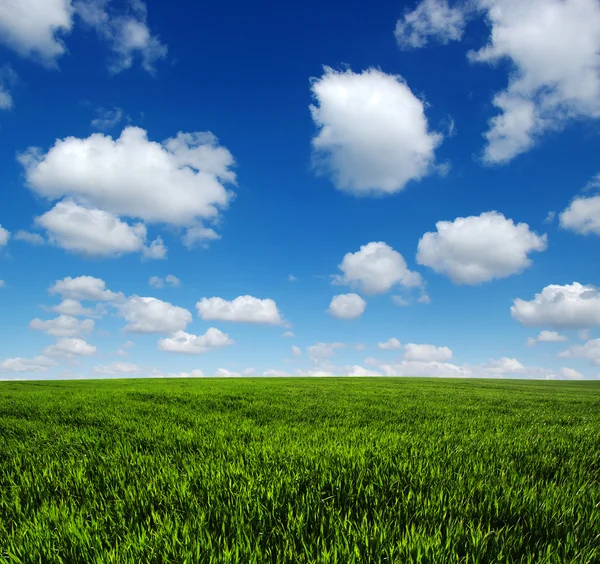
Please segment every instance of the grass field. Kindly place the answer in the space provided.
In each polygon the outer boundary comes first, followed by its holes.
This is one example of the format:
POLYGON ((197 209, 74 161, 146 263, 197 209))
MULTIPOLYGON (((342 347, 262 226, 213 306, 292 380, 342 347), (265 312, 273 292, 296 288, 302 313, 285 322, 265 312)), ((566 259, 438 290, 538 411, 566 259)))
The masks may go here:
POLYGON ((0 383, 0 562, 131 563, 159 562, 320 563, 459 562, 600 563, 600 382, 504 381, 388 378, 236 379, 71 381, 0 383))

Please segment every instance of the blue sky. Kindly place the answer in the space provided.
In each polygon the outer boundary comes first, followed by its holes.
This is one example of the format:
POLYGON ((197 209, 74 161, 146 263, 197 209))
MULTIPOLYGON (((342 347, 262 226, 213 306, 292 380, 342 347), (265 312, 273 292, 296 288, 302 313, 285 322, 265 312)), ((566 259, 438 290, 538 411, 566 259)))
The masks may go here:
POLYGON ((0 0, 0 379, 145 376, 322 375, 335 374, 598 379, 600 375, 600 301, 597 254, 600 231, 600 180, 598 122, 600 115, 600 4, 595 0, 493 0, 356 3, 214 3, 182 2, 178 9, 154 0, 47 0, 41 8, 35 0, 0 0))

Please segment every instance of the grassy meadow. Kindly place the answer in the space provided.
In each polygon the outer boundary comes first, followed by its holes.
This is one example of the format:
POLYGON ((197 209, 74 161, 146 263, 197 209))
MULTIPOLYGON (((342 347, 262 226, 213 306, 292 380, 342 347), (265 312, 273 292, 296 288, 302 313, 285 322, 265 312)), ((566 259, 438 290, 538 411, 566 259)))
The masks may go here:
POLYGON ((505 381, 390 378, 238 378, 234 379, 197 379, 0 382, 0 562, 68 563, 364 563, 600 563, 600 382, 505 381))

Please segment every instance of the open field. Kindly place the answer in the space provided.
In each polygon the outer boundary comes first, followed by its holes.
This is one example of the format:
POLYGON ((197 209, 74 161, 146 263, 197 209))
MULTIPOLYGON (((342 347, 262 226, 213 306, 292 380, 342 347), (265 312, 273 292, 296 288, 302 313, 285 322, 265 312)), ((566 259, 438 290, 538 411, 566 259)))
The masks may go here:
POLYGON ((71 381, 0 383, 0 562, 106 563, 110 562, 247 563, 459 562, 600 563, 600 382, 492 381, 388 378, 288 379, 236 379, 71 381))

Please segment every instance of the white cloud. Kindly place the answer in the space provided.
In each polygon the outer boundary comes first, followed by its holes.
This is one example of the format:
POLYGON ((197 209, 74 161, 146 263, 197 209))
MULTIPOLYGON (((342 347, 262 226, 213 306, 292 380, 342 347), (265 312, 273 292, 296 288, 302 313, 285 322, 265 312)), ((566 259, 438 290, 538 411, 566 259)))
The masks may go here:
POLYGON ((61 35, 69 33, 72 27, 72 15, 71 0, 45 0, 41 3, 37 0, 0 0, 0 41, 22 56, 33 57, 38 59, 47 66, 55 66, 56 59, 67 51, 61 39, 61 35))
POLYGON ((428 344, 415 344, 409 343, 404 346, 404 360, 409 361, 432 362, 446 362, 452 359, 452 351, 447 347, 438 347, 428 344))
POLYGON ((157 276, 152 276, 149 280, 148 282, 150 286, 156 289, 160 289, 164 287, 165 283, 163 279, 157 276))
POLYGON ((515 224, 512 219, 506 219, 503 214, 491 210, 478 216, 460 217, 452 221, 440 221, 436 223, 436 232, 425 233, 418 242, 417 263, 431 268, 438 273, 447 275, 454 283, 472 285, 489 281, 495 278, 504 278, 520 272, 532 264, 528 254, 533 251, 544 251, 547 246, 547 235, 540 236, 530 230, 528 225, 524 223, 515 224))
POLYGON ((366 306, 366 301, 357 294, 353 293, 341 294, 333 297, 327 311, 333 318, 349 320, 359 318, 365 310, 366 306))
POLYGON ((151 297, 147 297, 131 296, 119 308, 120 315, 128 322, 124 330, 128 332, 149 333, 160 333, 169 334, 184 330, 188 324, 192 322, 192 315, 188 310, 158 299, 151 297))
POLYGON ((56 281, 54 285, 48 290, 50 294, 60 294, 63 299, 98 301, 119 301, 123 299, 123 293, 116 293, 106 289, 106 284, 104 280, 88 276, 80 276, 75 278, 69 277, 56 281))
POLYGON ((560 371, 561 376, 567 379, 584 379, 584 375, 576 370, 566 367, 562 367, 561 366, 560 371))
POLYGON ((591 285, 583 285, 575 281, 572 285, 548 285, 530 301, 526 301, 519 298, 515 299, 511 311, 511 316, 526 327, 539 326, 547 326, 557 329, 582 329, 600 325, 600 293, 591 285))
POLYGON ((14 234, 14 239, 19 241, 23 241, 33 245, 41 245, 45 244, 44 238, 40 235, 36 233, 33 233, 21 230, 14 234))
POLYGON ((465 8, 461 6, 450 7, 447 0, 422 0, 413 11, 406 11, 402 19, 397 20, 395 31, 395 36, 399 46, 404 50, 423 48, 431 39, 443 44, 462 39, 466 20, 465 8))
POLYGON ((351 366, 346 366, 342 372, 343 375, 352 377, 373 376, 382 376, 382 373, 377 371, 368 369, 363 367, 359 365, 349 365, 351 366))
POLYGON ((583 235, 595 234, 600 236, 600 194, 592 197, 583 197, 575 198, 565 210, 559 214, 559 223, 562 228, 570 230, 583 235))
POLYGON ((538 342, 561 342, 568 341, 569 338, 554 331, 543 330, 535 337, 530 338, 526 341, 528 346, 534 346, 538 342))
POLYGON ((481 368, 486 372, 497 375, 521 373, 525 372, 525 368, 517 359, 504 357, 503 358, 492 360, 487 363, 481 365, 481 368))
POLYGON ((409 301, 405 298, 401 296, 395 295, 396 296, 392 296, 392 302, 396 305, 400 307, 405 307, 409 305, 410 305, 410 301, 409 301))
POLYGON ((168 275, 167 275, 165 279, 166 283, 173 287, 179 287, 181 284, 180 280, 174 275, 170 274, 168 275))
POLYGON ((453 364, 434 361, 430 362, 418 361, 404 361, 392 365, 386 364, 379 367, 382 372, 387 376, 410 376, 433 377, 470 377, 472 374, 471 370, 467 367, 458 366, 453 364))
POLYGON ((138 374, 143 371, 141 367, 135 364, 123 362, 115 362, 108 365, 98 365, 93 368, 94 372, 98 374, 109 375, 132 374, 138 374))
POLYGON ((588 360, 593 365, 600 366, 600 339, 595 339, 587 342, 582 346, 576 345, 571 347, 565 351, 561 352, 558 356, 561 358, 580 358, 588 360))
POLYGON ((19 357, 6 359, 0 362, 0 372, 43 372, 47 371, 49 367, 53 367, 57 365, 56 361, 43 355, 28 359, 19 357))
POLYGON ((409 270, 402 255, 384 242, 372 242, 362 246, 358 252, 346 254, 338 268, 343 272, 343 276, 337 274, 333 278, 333 284, 354 286, 366 294, 378 294, 387 292, 396 285, 407 287, 419 287, 424 284, 420 274, 409 270))
POLYGON ((36 318, 31 321, 29 327, 34 330, 41 331, 49 335, 57 337, 76 337, 91 332, 95 324, 92 319, 79 320, 75 317, 61 314, 56 318, 46 321, 36 318))
POLYGON ((94 29, 102 39, 106 41, 113 53, 109 68, 112 73, 118 73, 131 67, 135 58, 139 57, 145 70, 150 73, 154 73, 156 62, 167 57, 167 48, 156 35, 152 35, 147 24, 147 8, 142 0, 132 0, 129 4, 129 9, 126 13, 120 14, 107 9, 108 0, 75 0, 73 7, 78 15, 86 25, 94 29))
POLYGON ((487 11, 487 20, 491 28, 490 42, 478 51, 468 53, 472 61, 494 64, 506 60, 511 61, 508 88, 494 96, 493 103, 502 112, 490 120, 490 130, 486 133, 487 145, 484 152, 484 160, 489 163, 504 163, 532 147, 543 132, 560 128, 569 120, 600 117, 600 6, 596 0, 478 0, 479 7, 487 11))
POLYGON ((305 376, 326 377, 330 377, 335 375, 331 372, 323 370, 316 369, 312 370, 310 369, 308 370, 297 370, 296 373, 297 376, 305 376))
POLYGON ((58 203, 49 211, 34 220, 36 224, 46 229, 50 242, 66 250, 81 253, 85 255, 100 257, 120 256, 125 253, 143 251, 146 237, 146 227, 141 223, 130 225, 122 221, 118 217, 99 209, 91 209, 81 206, 69 199, 58 203))
POLYGON ((388 341, 378 343, 377 348, 381 350, 399 350, 403 347, 402 346, 401 342, 396 338, 391 338, 387 340, 388 341))
POLYGON ((286 338, 294 338, 295 336, 295 334, 294 333, 290 331, 285 331, 282 336, 286 338))
POLYGON ((97 349, 94 345, 91 345, 81 338, 63 338, 58 340, 55 344, 45 348, 44 353, 45 355, 56 356, 64 356, 68 357, 79 356, 90 356, 96 353, 97 349))
MULTIPOLYGON (((0 66, 0 110, 9 110, 13 108, 13 99, 9 89, 18 81, 17 75, 10 65, 6 64, 0 66)), ((0 27, 0 42, 2 33, 0 27)), ((0 13, 2 10, 1 3, 0 5, 0 13)))
POLYGON ((279 370, 274 369, 270 369, 263 372, 263 376, 272 377, 285 377, 290 375, 287 372, 279 370))
POLYGON ((315 343, 317 344, 307 347, 307 352, 310 359, 315 362, 318 362, 333 356, 336 349, 346 348, 346 344, 338 342, 328 343, 320 342, 315 343))
POLYGON ((165 259, 167 255, 167 248, 164 244, 162 237, 158 236, 150 245, 143 248, 142 253, 144 258, 158 260, 165 259))
POLYGON ((7 229, 3 228, 0 224, 0 248, 7 245, 8 242, 10 238, 10 233, 7 229))
POLYGON ((215 376, 220 377, 240 377, 241 375, 240 373, 228 370, 223 368, 220 368, 216 371, 215 376))
POLYGON ((207 247, 207 242, 213 240, 218 240, 222 237, 211 228, 208 228, 202 225, 196 225, 191 227, 187 228, 186 232, 182 239, 182 241, 187 248, 191 249, 199 244, 203 247, 207 247))
POLYGON ((302 352, 299 346, 292 346, 291 348, 293 356, 301 356, 302 352))
POLYGON ((199 316, 204 320, 215 320, 276 325, 281 325, 284 323, 279 312, 275 301, 271 299, 261 299, 247 295, 237 297, 231 301, 227 301, 219 297, 203 298, 196 304, 199 316))
POLYGON ((74 317, 81 316, 93 316, 101 313, 98 307, 95 309, 87 308, 83 307, 80 301, 68 298, 63 300, 60 304, 51 308, 51 310, 64 316, 70 316, 74 317))
POLYGON ((172 337, 159 340, 158 345, 159 349, 167 352, 191 354, 202 354, 209 351, 231 345, 235 343, 228 335, 215 328, 210 327, 204 335, 199 336, 181 331, 176 331, 172 337))
POLYGON ((420 180, 433 169, 435 148, 442 142, 442 135, 429 130, 423 102, 413 94, 401 77, 386 74, 379 70, 372 68, 358 74, 348 70, 342 72, 325 67, 324 75, 319 79, 313 79, 311 88, 316 104, 310 106, 311 115, 319 131, 312 141, 314 159, 319 171, 329 175, 338 189, 362 196, 371 195, 392 194, 403 189, 410 180, 420 180))
POLYGON ((127 349, 131 348, 135 346, 133 342, 131 341, 127 341, 118 349, 116 354, 123 357, 125 356, 129 356, 130 352, 129 354, 126 349, 127 349))
POLYGON ((110 111, 103 108, 98 108, 97 111, 98 117, 92 120, 91 124, 95 129, 104 130, 111 129, 120 123, 124 116, 123 109, 116 107, 110 111))
POLYGON ((166 284, 172 287, 179 287, 181 283, 179 279, 175 276, 170 274, 163 278, 156 276, 151 277, 148 282, 151 287, 158 289, 164 288, 166 284))
POLYGON ((145 222, 192 228, 201 224, 203 220, 217 220, 220 210, 226 208, 234 195, 223 184, 235 184, 235 175, 231 168, 235 162, 230 152, 218 144, 216 137, 210 133, 182 133, 161 143, 149 141, 145 130, 137 127, 126 127, 117 140, 98 132, 85 139, 70 137, 57 141, 47 153, 32 147, 18 157, 25 169, 27 184, 34 192, 50 200, 68 197, 85 207, 103 210, 111 215, 139 219, 145 222))

